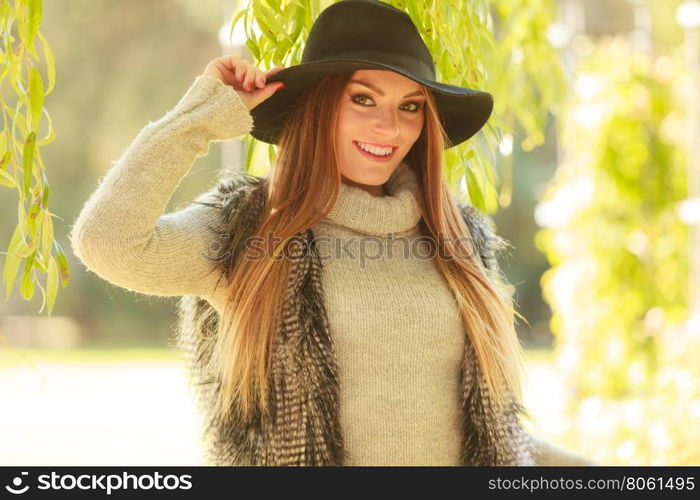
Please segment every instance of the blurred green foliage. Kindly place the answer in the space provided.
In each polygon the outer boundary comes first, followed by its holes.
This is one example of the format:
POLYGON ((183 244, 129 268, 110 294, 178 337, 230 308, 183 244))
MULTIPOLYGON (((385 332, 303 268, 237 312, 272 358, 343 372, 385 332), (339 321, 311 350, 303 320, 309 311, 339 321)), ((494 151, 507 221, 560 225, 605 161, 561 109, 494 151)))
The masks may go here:
MULTIPOLYGON (((215 33, 225 20, 223 4, 218 0, 164 0, 149 2, 124 2, 120 0, 73 0, 66 3, 44 2, 40 32, 48 42, 55 57, 55 87, 45 98, 40 137, 44 135, 49 110, 56 136, 54 141, 39 149, 46 174, 51 182, 50 209, 53 215, 55 239, 65 251, 71 270, 70 286, 59 291, 52 316, 67 316, 76 320, 82 331, 82 346, 164 345, 173 328, 173 301, 161 298, 140 296, 117 287, 88 272, 70 250, 67 234, 79 211, 103 175, 144 125, 158 118, 174 105, 209 61, 222 53, 215 33)), ((167 207, 168 212, 180 208, 205 191, 221 169, 221 148, 213 147, 209 155, 197 161, 167 207)), ((0 187, 0 211, 6 215, 0 218, 0 250, 6 251, 17 224, 19 194, 17 190, 0 187)), ((40 308, 42 296, 38 291, 30 301, 15 292, 0 302, 0 339, 5 332, 13 339, 13 333, 2 329, 11 316, 34 316, 40 308)), ((17 97, 10 86, 9 73, 1 97, 14 107, 17 97)), ((46 75, 45 67, 33 61, 42 75, 46 75)), ((7 259, 3 253, 0 263, 7 259)))
POLYGON ((563 109, 560 130, 564 157, 537 211, 539 222, 547 227, 537 234, 536 243, 546 254, 553 267, 542 276, 544 294, 554 313, 551 324, 555 337, 557 363, 570 389, 571 437, 582 440, 576 447, 611 463, 681 464, 700 459, 700 434, 693 429, 700 427, 700 394, 698 390, 698 343, 683 335, 688 303, 687 228, 677 214, 677 204, 686 197, 687 163, 684 139, 685 101, 691 89, 679 51, 651 57, 633 49, 625 38, 617 37, 596 43, 588 55, 580 60, 570 102, 563 109), (687 369, 694 373, 694 393, 669 390, 671 381, 687 369), (681 352, 673 349, 675 344, 683 345, 681 352))
POLYGON ((40 148, 52 142, 55 136, 50 116, 43 106, 45 96, 52 92, 55 82, 55 72, 53 55, 47 41, 39 29, 42 17, 42 0, 15 0, 12 5, 8 2, 0 3, 0 32, 3 42, 0 52, 0 107, 2 111, 2 130, 0 134, 0 185, 17 190, 19 198, 18 220, 5 255, 2 278, 7 300, 12 292, 21 265, 24 264, 20 277, 20 292, 23 299, 29 300, 34 296, 35 284, 41 289, 43 300, 41 310, 51 314, 58 291, 58 285, 67 286, 69 281, 69 265, 60 244, 54 240, 53 214, 48 208, 50 189, 46 168, 43 163, 40 148), (40 124, 45 113, 48 120, 46 135, 40 134, 40 124), (38 68, 45 63, 48 82, 46 86, 38 68), (5 80, 8 80, 14 96, 5 93, 5 80), (46 286, 42 286, 39 280, 39 273, 46 275, 46 286), (36 49, 39 43, 41 47, 41 53, 36 49), (11 96, 16 98, 13 106, 11 96))

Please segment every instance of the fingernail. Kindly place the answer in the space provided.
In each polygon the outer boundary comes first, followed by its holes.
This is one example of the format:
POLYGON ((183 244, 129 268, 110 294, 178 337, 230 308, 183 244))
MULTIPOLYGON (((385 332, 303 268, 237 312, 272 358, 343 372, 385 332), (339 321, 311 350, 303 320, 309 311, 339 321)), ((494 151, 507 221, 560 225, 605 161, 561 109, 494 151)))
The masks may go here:
POLYGON ((284 88, 285 86, 284 82, 283 84, 282 82, 279 87, 275 90, 278 91, 284 88))

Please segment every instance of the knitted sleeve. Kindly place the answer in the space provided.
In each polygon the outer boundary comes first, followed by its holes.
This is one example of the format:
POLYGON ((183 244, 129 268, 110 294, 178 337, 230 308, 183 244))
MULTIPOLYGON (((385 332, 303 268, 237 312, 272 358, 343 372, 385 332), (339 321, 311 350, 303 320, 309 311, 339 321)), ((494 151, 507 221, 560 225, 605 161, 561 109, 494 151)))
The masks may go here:
POLYGON ((198 157, 207 155, 210 142, 228 140, 249 132, 253 124, 252 116, 234 89, 216 78, 200 75, 176 105, 160 119, 145 126, 121 156, 106 173, 80 212, 70 232, 70 240, 73 251, 86 267, 104 279, 125 289, 151 295, 166 296, 195 295, 206 297, 213 296, 219 277, 211 254, 218 235, 211 228, 219 224, 220 211, 206 203, 209 194, 205 193, 184 209, 167 214, 163 213, 175 189, 198 157))
POLYGON ((567 450, 558 447, 548 442, 529 435, 530 439, 534 445, 534 459, 537 466, 590 466, 597 465, 592 461, 584 457, 567 450))

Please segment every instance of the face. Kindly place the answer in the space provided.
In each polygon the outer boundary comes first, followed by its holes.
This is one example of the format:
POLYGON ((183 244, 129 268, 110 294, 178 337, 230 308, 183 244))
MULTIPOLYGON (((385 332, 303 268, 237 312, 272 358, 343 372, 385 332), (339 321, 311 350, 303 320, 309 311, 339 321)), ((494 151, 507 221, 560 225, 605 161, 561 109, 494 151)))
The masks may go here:
POLYGON ((419 136, 423 127, 425 99, 422 94, 418 83, 395 72, 380 70, 358 70, 353 75, 343 93, 335 139, 343 182, 360 187, 375 195, 383 195, 383 185, 398 166, 419 136))

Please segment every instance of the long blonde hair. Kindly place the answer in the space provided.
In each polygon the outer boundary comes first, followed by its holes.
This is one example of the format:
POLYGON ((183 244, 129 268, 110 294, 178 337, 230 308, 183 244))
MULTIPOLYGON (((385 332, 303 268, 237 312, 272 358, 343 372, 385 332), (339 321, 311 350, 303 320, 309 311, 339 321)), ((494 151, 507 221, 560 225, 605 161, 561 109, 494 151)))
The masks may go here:
MULTIPOLYGON (((251 420, 257 412, 268 414, 269 379, 271 356, 280 316, 285 284, 291 268, 290 259, 277 257, 285 252, 292 237, 320 222, 332 208, 342 182, 333 138, 342 94, 353 73, 339 73, 316 80, 299 97, 279 141, 279 154, 268 178, 267 197, 261 220, 253 235, 269 243, 272 235, 280 243, 263 259, 245 258, 252 249, 246 249, 235 264, 227 290, 227 303, 219 329, 213 362, 221 369, 222 384, 217 403, 221 415, 228 419, 235 404, 245 419, 251 420)), ((492 397, 496 404, 506 403, 509 393, 521 401, 521 347, 515 331, 512 299, 502 287, 490 280, 473 247, 469 249, 459 248, 458 242, 471 242, 470 234, 443 177, 443 152, 446 140, 432 93, 421 85, 426 99, 424 127, 420 136, 405 159, 420 179, 419 201, 423 215, 422 227, 441 256, 451 256, 455 258, 435 258, 435 263, 456 297, 469 339, 472 343, 492 397), (474 258, 456 258, 465 251, 474 258)))

